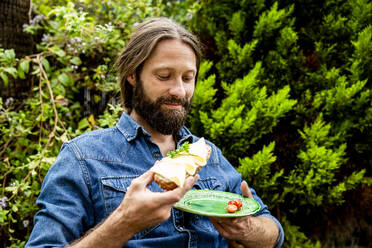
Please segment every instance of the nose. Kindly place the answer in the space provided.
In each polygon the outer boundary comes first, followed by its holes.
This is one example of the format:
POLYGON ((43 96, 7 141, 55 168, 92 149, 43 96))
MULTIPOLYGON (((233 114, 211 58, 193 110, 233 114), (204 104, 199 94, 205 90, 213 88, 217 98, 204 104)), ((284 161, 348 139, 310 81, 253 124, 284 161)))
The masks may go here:
POLYGON ((169 94, 177 97, 178 98, 185 98, 186 96, 186 91, 184 83, 182 79, 183 78, 176 78, 173 83, 171 88, 169 90, 169 94))

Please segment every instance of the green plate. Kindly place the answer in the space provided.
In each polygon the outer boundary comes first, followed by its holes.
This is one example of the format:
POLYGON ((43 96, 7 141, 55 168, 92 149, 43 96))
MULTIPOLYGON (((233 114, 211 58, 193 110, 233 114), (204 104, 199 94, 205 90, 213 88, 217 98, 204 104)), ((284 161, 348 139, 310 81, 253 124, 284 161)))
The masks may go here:
POLYGON ((174 207, 183 211, 200 215, 216 217, 240 217, 252 215, 256 213, 260 210, 260 206, 258 202, 252 199, 236 194, 227 192, 210 190, 189 190, 181 200, 174 205, 174 207), (228 213, 226 209, 227 204, 231 200, 240 200, 243 204, 240 209, 233 213, 228 213))

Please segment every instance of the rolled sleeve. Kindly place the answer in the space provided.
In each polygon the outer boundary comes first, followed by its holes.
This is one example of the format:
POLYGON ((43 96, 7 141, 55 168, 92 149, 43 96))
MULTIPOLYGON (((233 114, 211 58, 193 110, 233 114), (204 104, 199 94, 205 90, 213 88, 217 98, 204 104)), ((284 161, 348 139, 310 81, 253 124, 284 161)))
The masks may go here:
POLYGON ((281 224, 280 223, 270 212, 267 206, 268 205, 265 205, 261 199, 256 193, 256 192, 253 188, 249 187, 252 194, 254 200, 255 200, 260 204, 261 208, 259 212, 254 215, 254 216, 259 217, 265 217, 270 219, 274 221, 278 228, 279 232, 279 234, 276 243, 275 248, 281 247, 284 241, 284 231, 281 224))
MULTIPOLYGON (((253 216, 258 217, 266 217, 274 221, 278 228, 279 232, 278 238, 276 243, 275 248, 281 247, 284 241, 284 231, 282 226, 278 220, 272 215, 271 214, 267 206, 263 203, 262 199, 258 196, 256 192, 253 188, 249 187, 250 190, 252 194, 254 200, 258 202, 260 205, 260 210, 253 216)), ((239 194, 242 194, 240 186, 242 181, 241 174, 237 172, 224 156, 222 154, 219 149, 219 152, 221 164, 227 172, 226 173, 228 176, 228 181, 230 189, 231 192, 239 194)))

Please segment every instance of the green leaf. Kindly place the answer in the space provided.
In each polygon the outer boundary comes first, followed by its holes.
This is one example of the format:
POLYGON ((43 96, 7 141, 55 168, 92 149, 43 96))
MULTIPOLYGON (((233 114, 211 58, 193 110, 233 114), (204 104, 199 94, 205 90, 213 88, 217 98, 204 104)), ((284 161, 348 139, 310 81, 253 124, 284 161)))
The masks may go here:
POLYGON ((4 85, 8 85, 8 77, 3 71, 2 73, 1 71, 0 76, 2 79, 4 83, 4 85))
POLYGON ((29 63, 30 61, 26 59, 27 60, 21 60, 23 61, 19 64, 20 68, 24 71, 22 72, 28 73, 29 71, 29 63))
POLYGON ((17 74, 18 74, 16 69, 12 67, 7 67, 3 68, 3 70, 13 76, 13 78, 17 78, 17 74))
POLYGON ((21 79, 25 79, 25 75, 23 70, 22 70, 20 66, 18 66, 18 75, 21 79))
POLYGON ((3 58, 2 56, 1 61, 3 61, 8 65, 12 65, 16 61, 15 54, 14 50, 12 49, 8 50, 5 50, 3 54, 3 58))
POLYGON ((46 72, 50 72, 50 65, 47 59, 43 58, 42 58, 41 62, 46 72))
POLYGON ((87 118, 82 119, 81 121, 79 121, 78 125, 78 129, 84 129, 88 127, 89 127, 89 122, 87 118))
POLYGON ((19 211, 18 210, 18 207, 15 205, 12 206, 12 211, 15 212, 19 211))
POLYGON ((184 144, 177 149, 169 152, 168 151, 167 156, 168 156, 172 158, 173 158, 181 154, 188 153, 189 151, 189 142, 186 141, 184 144))
POLYGON ((64 57, 66 55, 65 51, 61 49, 61 48, 57 46, 54 46, 49 49, 55 54, 60 57, 64 57))
POLYGON ((80 58, 78 57, 74 57, 69 61, 73 64, 76 65, 80 65, 82 62, 80 58))
POLYGON ((66 73, 63 73, 58 76, 58 80, 64 85, 66 86, 73 82, 72 78, 67 75, 66 73))

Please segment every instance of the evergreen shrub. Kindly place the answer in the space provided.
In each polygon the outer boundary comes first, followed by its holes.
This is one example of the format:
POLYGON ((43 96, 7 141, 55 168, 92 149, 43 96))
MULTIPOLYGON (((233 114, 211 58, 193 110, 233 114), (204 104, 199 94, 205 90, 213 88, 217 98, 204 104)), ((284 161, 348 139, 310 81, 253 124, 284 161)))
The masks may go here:
POLYGON ((286 235, 285 247, 347 247, 353 245, 368 246, 371 242, 371 203, 372 127, 371 115, 372 107, 371 77, 372 69, 372 2, 364 0, 329 1, 236 1, 232 0, 216 1, 201 1, 200 8, 190 21, 190 25, 206 44, 206 58, 210 61, 203 65, 208 71, 197 87, 194 110, 190 122, 192 131, 215 142, 251 186, 255 188, 284 226, 286 235))

